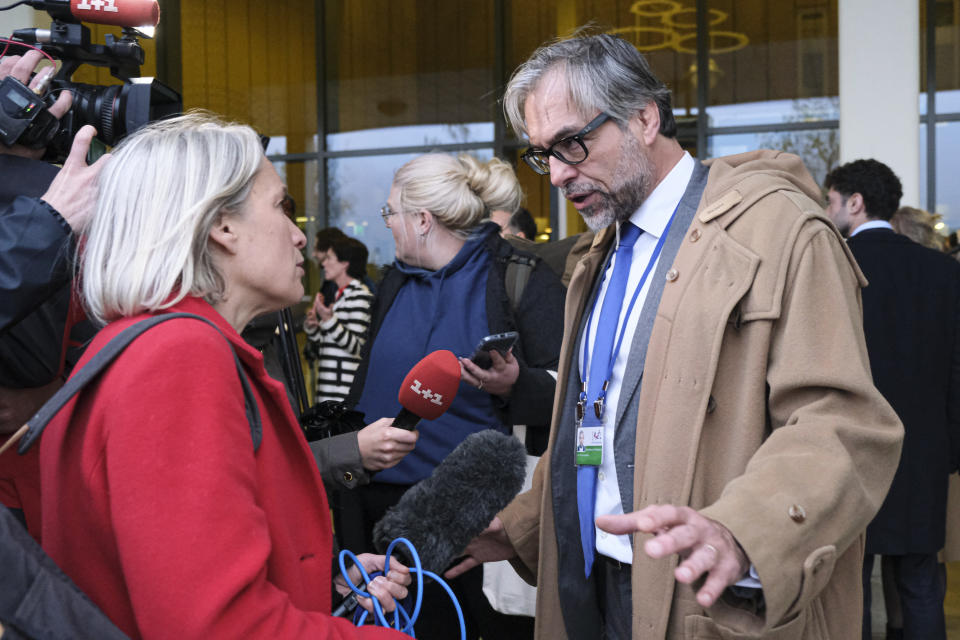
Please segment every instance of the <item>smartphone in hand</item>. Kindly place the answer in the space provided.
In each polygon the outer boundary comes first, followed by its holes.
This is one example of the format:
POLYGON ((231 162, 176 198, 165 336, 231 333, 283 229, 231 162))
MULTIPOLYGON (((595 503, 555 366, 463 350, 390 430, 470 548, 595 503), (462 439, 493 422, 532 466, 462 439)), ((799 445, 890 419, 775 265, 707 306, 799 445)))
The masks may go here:
POLYGON ((514 331, 489 335, 485 337, 479 342, 470 358, 476 364, 484 369, 489 369, 492 365, 492 360, 490 356, 490 352, 495 350, 505 357, 507 353, 514 345, 518 338, 518 333, 514 331))

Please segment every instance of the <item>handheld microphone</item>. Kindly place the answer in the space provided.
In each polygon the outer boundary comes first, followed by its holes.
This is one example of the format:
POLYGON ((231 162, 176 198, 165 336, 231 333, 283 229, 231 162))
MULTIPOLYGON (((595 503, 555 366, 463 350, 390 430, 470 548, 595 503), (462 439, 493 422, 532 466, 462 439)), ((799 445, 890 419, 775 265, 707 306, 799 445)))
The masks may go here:
POLYGON ((427 355, 412 368, 403 381, 398 394, 398 400, 402 408, 393 422, 393 426, 409 430, 413 430, 421 419, 432 420, 438 418, 451 406, 459 387, 461 376, 460 362, 452 352, 445 350, 438 350, 427 355))
POLYGON ((157 0, 27 0, 26 4, 36 9, 47 11, 54 19, 76 21, 125 27, 156 27, 159 22, 159 6, 157 0))
POLYGON ((394 538, 404 537, 411 541, 419 554, 424 569, 439 574, 463 551, 467 544, 487 527, 496 514, 509 504, 522 488, 526 470, 526 449, 517 438, 492 430, 484 430, 467 436, 436 468, 431 475, 410 488, 395 506, 391 507, 374 527, 373 540, 376 549, 382 554, 394 538))

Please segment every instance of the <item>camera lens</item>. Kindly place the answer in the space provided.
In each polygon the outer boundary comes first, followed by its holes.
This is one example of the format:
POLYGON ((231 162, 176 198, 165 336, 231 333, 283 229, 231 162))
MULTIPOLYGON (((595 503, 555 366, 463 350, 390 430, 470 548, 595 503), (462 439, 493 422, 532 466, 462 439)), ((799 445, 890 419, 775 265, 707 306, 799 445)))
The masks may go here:
POLYGON ((84 84, 75 84, 74 89, 74 101, 72 109, 78 121, 78 126, 85 124, 90 124, 96 127, 99 139, 112 146, 127 133, 123 130, 122 107, 122 97, 124 85, 99 86, 84 84))
POLYGON ((150 78, 134 78, 122 85, 101 86, 85 84, 73 84, 74 98, 73 110, 77 119, 77 129, 84 124, 91 124, 97 128, 99 138, 108 145, 115 145, 127 135, 148 123, 180 112, 182 107, 178 93, 150 78))

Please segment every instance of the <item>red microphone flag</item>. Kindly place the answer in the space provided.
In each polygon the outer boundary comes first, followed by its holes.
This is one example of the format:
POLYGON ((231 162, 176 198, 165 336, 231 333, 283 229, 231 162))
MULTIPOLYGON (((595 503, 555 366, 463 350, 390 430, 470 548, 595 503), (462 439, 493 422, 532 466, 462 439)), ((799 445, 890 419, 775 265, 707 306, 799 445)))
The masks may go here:
POLYGON ((70 12, 77 20, 101 24, 129 27, 157 26, 160 12, 157 0, 70 0, 70 12))
POLYGON ((398 394, 398 399, 403 408, 422 419, 429 420, 436 419, 448 409, 454 400, 460 383, 461 375, 460 363, 454 354, 447 350, 438 350, 429 354, 416 364, 405 377, 398 394))

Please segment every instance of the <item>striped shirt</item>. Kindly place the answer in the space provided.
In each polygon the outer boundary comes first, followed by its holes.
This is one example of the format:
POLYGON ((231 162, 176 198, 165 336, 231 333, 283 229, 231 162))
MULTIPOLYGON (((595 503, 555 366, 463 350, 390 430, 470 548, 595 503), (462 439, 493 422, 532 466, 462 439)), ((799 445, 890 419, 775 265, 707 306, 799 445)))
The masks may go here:
POLYGON ((319 359, 317 363, 316 389, 315 402, 327 400, 343 401, 347 396, 360 360, 361 349, 366 339, 373 296, 368 288, 357 279, 353 278, 333 304, 333 317, 306 331, 308 339, 319 343, 319 359))

